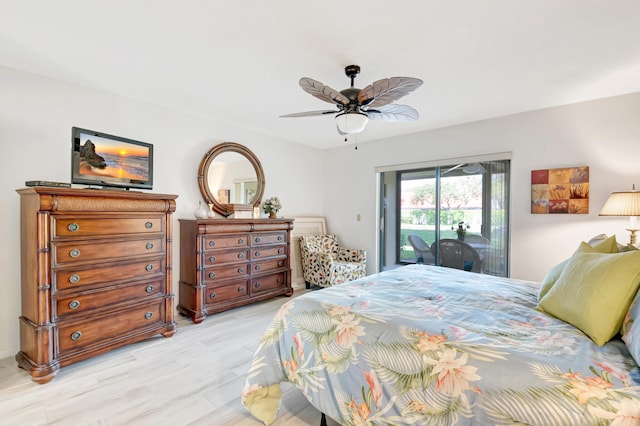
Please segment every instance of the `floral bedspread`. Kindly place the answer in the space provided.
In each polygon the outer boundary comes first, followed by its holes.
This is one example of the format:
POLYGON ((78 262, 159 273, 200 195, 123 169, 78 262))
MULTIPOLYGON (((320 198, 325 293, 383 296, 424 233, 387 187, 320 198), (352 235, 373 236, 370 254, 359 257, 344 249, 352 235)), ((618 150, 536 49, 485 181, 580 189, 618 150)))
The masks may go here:
POLYGON ((637 424, 640 413, 640 373, 622 341, 617 338, 600 348, 573 326, 534 310, 539 284, 425 265, 410 265, 296 297, 283 304, 261 339, 248 374, 243 392, 243 405, 267 425, 275 420, 280 400, 280 382, 291 382, 302 391, 311 404, 342 425, 566 425, 637 424))

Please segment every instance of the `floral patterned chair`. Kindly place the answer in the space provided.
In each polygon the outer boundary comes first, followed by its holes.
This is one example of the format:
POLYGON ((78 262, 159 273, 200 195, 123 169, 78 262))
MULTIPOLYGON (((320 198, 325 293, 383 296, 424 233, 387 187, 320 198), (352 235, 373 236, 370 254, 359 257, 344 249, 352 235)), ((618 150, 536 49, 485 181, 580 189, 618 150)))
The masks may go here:
POLYGON ((335 234, 324 234, 322 235, 304 235, 300 236, 301 259, 304 278, 307 290, 313 286, 327 287, 361 278, 366 275, 366 251, 341 247, 335 234))

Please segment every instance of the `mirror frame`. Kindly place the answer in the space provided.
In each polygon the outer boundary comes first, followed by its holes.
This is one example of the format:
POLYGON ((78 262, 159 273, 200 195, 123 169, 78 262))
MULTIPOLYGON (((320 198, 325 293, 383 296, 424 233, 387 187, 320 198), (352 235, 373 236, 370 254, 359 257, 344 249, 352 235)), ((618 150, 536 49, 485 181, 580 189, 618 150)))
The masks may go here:
POLYGON ((211 205, 212 209, 217 213, 227 218, 236 211, 248 210, 252 210, 260 205, 264 191, 265 181, 264 172, 260 162, 253 152, 243 145, 233 142, 225 142, 211 148, 205 155, 200 164, 198 172, 198 182, 201 193, 207 204, 211 205), (235 152, 245 157, 251 164, 256 172, 257 184, 256 194, 251 204, 221 204, 212 193, 210 189, 208 177, 209 171, 215 158, 219 155, 226 152, 235 152))

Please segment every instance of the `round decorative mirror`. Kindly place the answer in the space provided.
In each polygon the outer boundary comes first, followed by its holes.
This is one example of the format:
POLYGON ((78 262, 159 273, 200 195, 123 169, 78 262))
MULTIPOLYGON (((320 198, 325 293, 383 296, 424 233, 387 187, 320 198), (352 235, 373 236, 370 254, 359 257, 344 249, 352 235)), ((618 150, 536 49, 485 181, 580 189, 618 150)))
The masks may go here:
POLYGON ((244 146, 233 142, 225 142, 210 149, 202 159, 198 172, 198 182, 202 196, 215 212, 226 217, 237 211, 250 210, 260 205, 265 185, 264 173, 260 162, 253 152, 244 146))

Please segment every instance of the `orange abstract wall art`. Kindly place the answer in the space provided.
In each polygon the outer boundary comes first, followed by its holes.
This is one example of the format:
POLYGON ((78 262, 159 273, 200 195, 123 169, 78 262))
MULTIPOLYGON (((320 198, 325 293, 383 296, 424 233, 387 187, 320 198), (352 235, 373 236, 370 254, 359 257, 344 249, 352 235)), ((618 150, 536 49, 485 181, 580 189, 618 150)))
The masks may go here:
POLYGON ((589 210, 589 166, 535 170, 531 171, 531 214, 588 214, 589 210))

